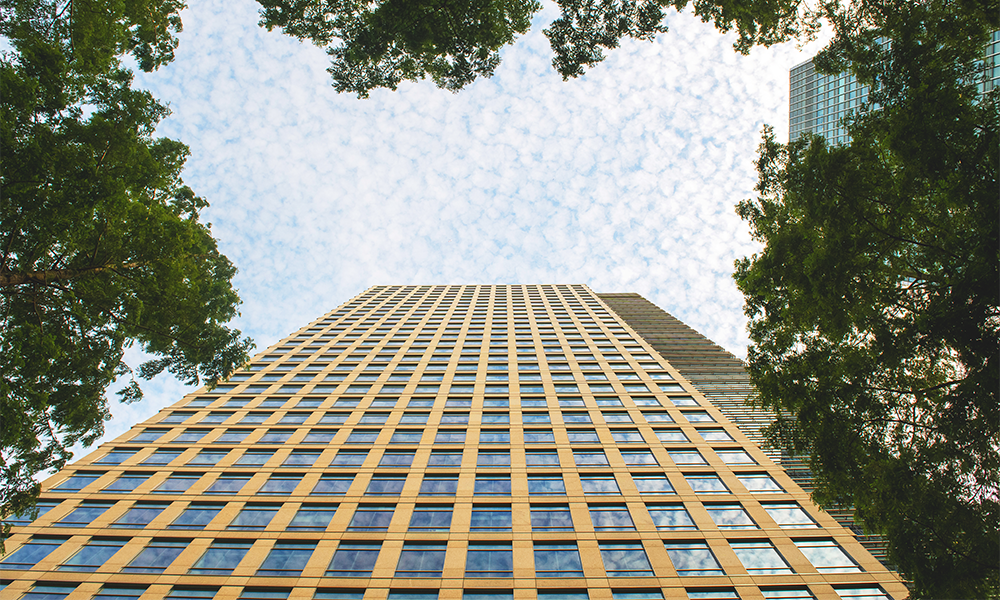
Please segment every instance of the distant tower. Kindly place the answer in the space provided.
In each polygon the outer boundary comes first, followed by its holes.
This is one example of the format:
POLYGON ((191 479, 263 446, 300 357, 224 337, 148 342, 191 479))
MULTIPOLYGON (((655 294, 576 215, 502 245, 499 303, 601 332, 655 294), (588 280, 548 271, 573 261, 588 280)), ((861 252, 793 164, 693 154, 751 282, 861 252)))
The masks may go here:
POLYGON ((748 422, 732 399, 742 394, 740 368, 705 349, 702 337, 633 293, 597 295, 584 285, 376 286, 256 356, 248 368, 214 390, 194 393, 45 481, 37 519, 17 519, 0 566, 0 598, 35 600, 654 600, 903 599, 907 589, 775 464, 730 418, 748 422))
MULTIPOLYGON (((822 75, 815 70, 812 59, 790 69, 789 140, 796 140, 804 133, 812 133, 822 136, 830 143, 839 144, 849 141, 846 132, 840 125, 843 118, 850 115, 867 101, 868 87, 859 84, 854 76, 847 72, 834 75, 822 75)), ((984 52, 983 68, 986 75, 985 80, 979 84, 979 94, 989 92, 1000 85, 1000 31, 993 32, 984 52)))

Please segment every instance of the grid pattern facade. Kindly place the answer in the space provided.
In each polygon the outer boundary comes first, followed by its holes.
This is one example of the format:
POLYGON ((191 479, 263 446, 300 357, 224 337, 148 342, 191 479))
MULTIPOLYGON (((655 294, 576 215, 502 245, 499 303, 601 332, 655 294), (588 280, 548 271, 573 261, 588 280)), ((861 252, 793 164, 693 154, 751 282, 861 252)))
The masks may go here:
POLYGON ((30 600, 435 600, 582 600, 842 598, 904 598, 906 588, 830 517, 669 362, 585 285, 521 286, 376 286, 260 354, 246 368, 212 391, 195 392, 45 481, 38 514, 17 519, 0 566, 0 597, 30 600))
MULTIPOLYGON (((825 75, 816 71, 811 60, 790 69, 789 141, 797 140, 803 133, 811 133, 824 137, 830 144, 844 144, 850 139, 842 125, 843 120, 867 102, 869 87, 859 83, 851 73, 845 72, 833 75, 825 75)), ((988 93, 1000 85, 1000 30, 991 34, 990 41, 986 46, 982 65, 984 77, 977 85, 980 94, 988 93)))

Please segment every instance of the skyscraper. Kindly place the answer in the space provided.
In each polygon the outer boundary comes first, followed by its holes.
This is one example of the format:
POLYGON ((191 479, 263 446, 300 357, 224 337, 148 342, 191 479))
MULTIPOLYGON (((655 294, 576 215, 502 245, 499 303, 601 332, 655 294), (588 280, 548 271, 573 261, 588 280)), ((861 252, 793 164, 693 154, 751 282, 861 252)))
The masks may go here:
POLYGON ((250 365, 214 390, 193 393, 45 481, 36 520, 18 518, 0 566, 0 597, 31 600, 594 600, 904 598, 905 587, 809 497, 726 416, 742 409, 724 404, 734 392, 726 361, 718 361, 674 319, 661 316, 636 295, 598 295, 582 285, 515 285, 507 286, 375 286, 255 357, 250 365))
MULTIPOLYGON (((857 81, 853 74, 846 72, 833 75, 825 75, 816 71, 813 61, 809 60, 790 69, 789 140, 796 140, 804 133, 813 133, 821 136, 831 143, 840 144, 848 140, 846 130, 840 125, 844 119, 866 103, 869 89, 857 81)), ((1000 86, 1000 31, 994 31, 984 50, 983 66, 984 80, 978 84, 978 93, 983 94, 1000 86)))

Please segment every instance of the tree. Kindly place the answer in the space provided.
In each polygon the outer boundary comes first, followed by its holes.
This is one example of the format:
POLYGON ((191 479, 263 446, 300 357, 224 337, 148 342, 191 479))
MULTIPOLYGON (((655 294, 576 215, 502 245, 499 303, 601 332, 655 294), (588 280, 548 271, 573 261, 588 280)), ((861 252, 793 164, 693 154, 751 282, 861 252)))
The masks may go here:
MULTIPOLYGON (((416 81, 430 77, 438 86, 455 92, 479 77, 490 77, 500 62, 499 50, 529 30, 532 15, 542 7, 538 0, 378 0, 374 2, 343 0, 257 0, 262 5, 260 25, 270 30, 279 27, 287 34, 328 48, 335 90, 367 97, 371 90, 382 87, 395 90, 403 80, 416 81)), ((555 53, 553 64, 564 78, 576 77, 604 58, 603 50, 617 47, 624 36, 647 41, 668 29, 663 23, 666 8, 685 9, 689 0, 558 0, 563 15, 545 30, 555 53)), ((694 14, 725 32, 735 29, 740 34, 735 48, 745 53, 755 44, 770 45, 800 35, 810 36, 817 28, 817 15, 800 10, 800 0, 694 0, 694 14)))
POLYGON ((879 107, 862 113, 849 125, 850 143, 833 147, 817 136, 780 145, 766 129, 758 163, 758 198, 739 203, 738 210, 765 249, 737 263, 735 278, 745 296, 751 341, 747 362, 758 405, 785 414, 769 430, 771 442, 792 454, 806 457, 818 487, 813 497, 822 505, 852 506, 862 527, 885 538, 890 559, 914 584, 913 598, 995 598, 1000 588, 997 563, 1000 522, 1000 361, 1000 273, 997 170, 1000 159, 1000 114, 997 91, 979 97, 975 86, 981 79, 979 58, 996 13, 976 23, 963 8, 931 3, 894 9, 880 16, 881 30, 837 39, 820 61, 826 69, 848 66, 873 88, 871 100, 879 107))
MULTIPOLYGON (((62 467, 71 456, 69 448, 77 443, 90 444, 103 434, 103 422, 110 418, 105 389, 118 378, 134 372, 122 359, 126 348, 136 343, 154 358, 135 369, 145 379, 166 370, 190 383, 219 381, 245 362, 252 343, 224 325, 236 315, 239 299, 230 282, 236 271, 198 216, 208 204, 182 183, 180 174, 189 149, 178 141, 152 138, 155 126, 168 112, 148 92, 131 89, 132 73, 121 66, 120 56, 130 53, 142 68, 151 69, 169 60, 176 43, 170 32, 179 30, 180 3, 156 0, 123 3, 23 1, 0 1, 0 31, 14 48, 0 59, 0 143, 4 149, 0 162, 0 313, 2 317, 0 352, 0 516, 31 510, 38 493, 37 473, 62 467)), ((119 394, 127 403, 140 399, 141 391, 134 377, 119 394)))

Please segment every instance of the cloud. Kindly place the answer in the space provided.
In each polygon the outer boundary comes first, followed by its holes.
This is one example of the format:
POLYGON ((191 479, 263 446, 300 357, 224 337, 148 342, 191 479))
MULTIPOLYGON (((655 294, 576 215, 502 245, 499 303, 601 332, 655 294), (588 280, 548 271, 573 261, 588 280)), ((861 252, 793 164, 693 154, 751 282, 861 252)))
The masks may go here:
MULTIPOLYGON (((733 206, 753 193, 755 152, 763 123, 774 124, 780 139, 787 132, 788 70, 816 50, 815 44, 801 51, 789 44, 738 56, 732 49, 733 40, 688 14, 670 14, 670 31, 651 43, 628 41, 581 79, 564 82, 550 66, 551 53, 541 28, 555 17, 554 5, 546 5, 531 32, 503 53, 503 62, 492 79, 479 81, 457 95, 425 83, 403 85, 398 92, 377 91, 366 101, 333 92, 323 50, 257 27, 257 4, 246 0, 205 0, 187 8, 176 61, 139 81, 174 111, 160 127, 160 134, 182 140, 192 148, 185 181, 213 204, 205 213, 222 248, 240 269, 236 281, 244 301, 237 324, 263 348, 372 285, 422 283, 586 283, 599 292, 638 292, 739 356, 747 344, 741 297, 731 279, 733 261, 756 250, 733 206)), ((112 437, 182 396, 185 386, 165 379, 150 386, 144 404, 117 408, 107 433, 112 437)))

